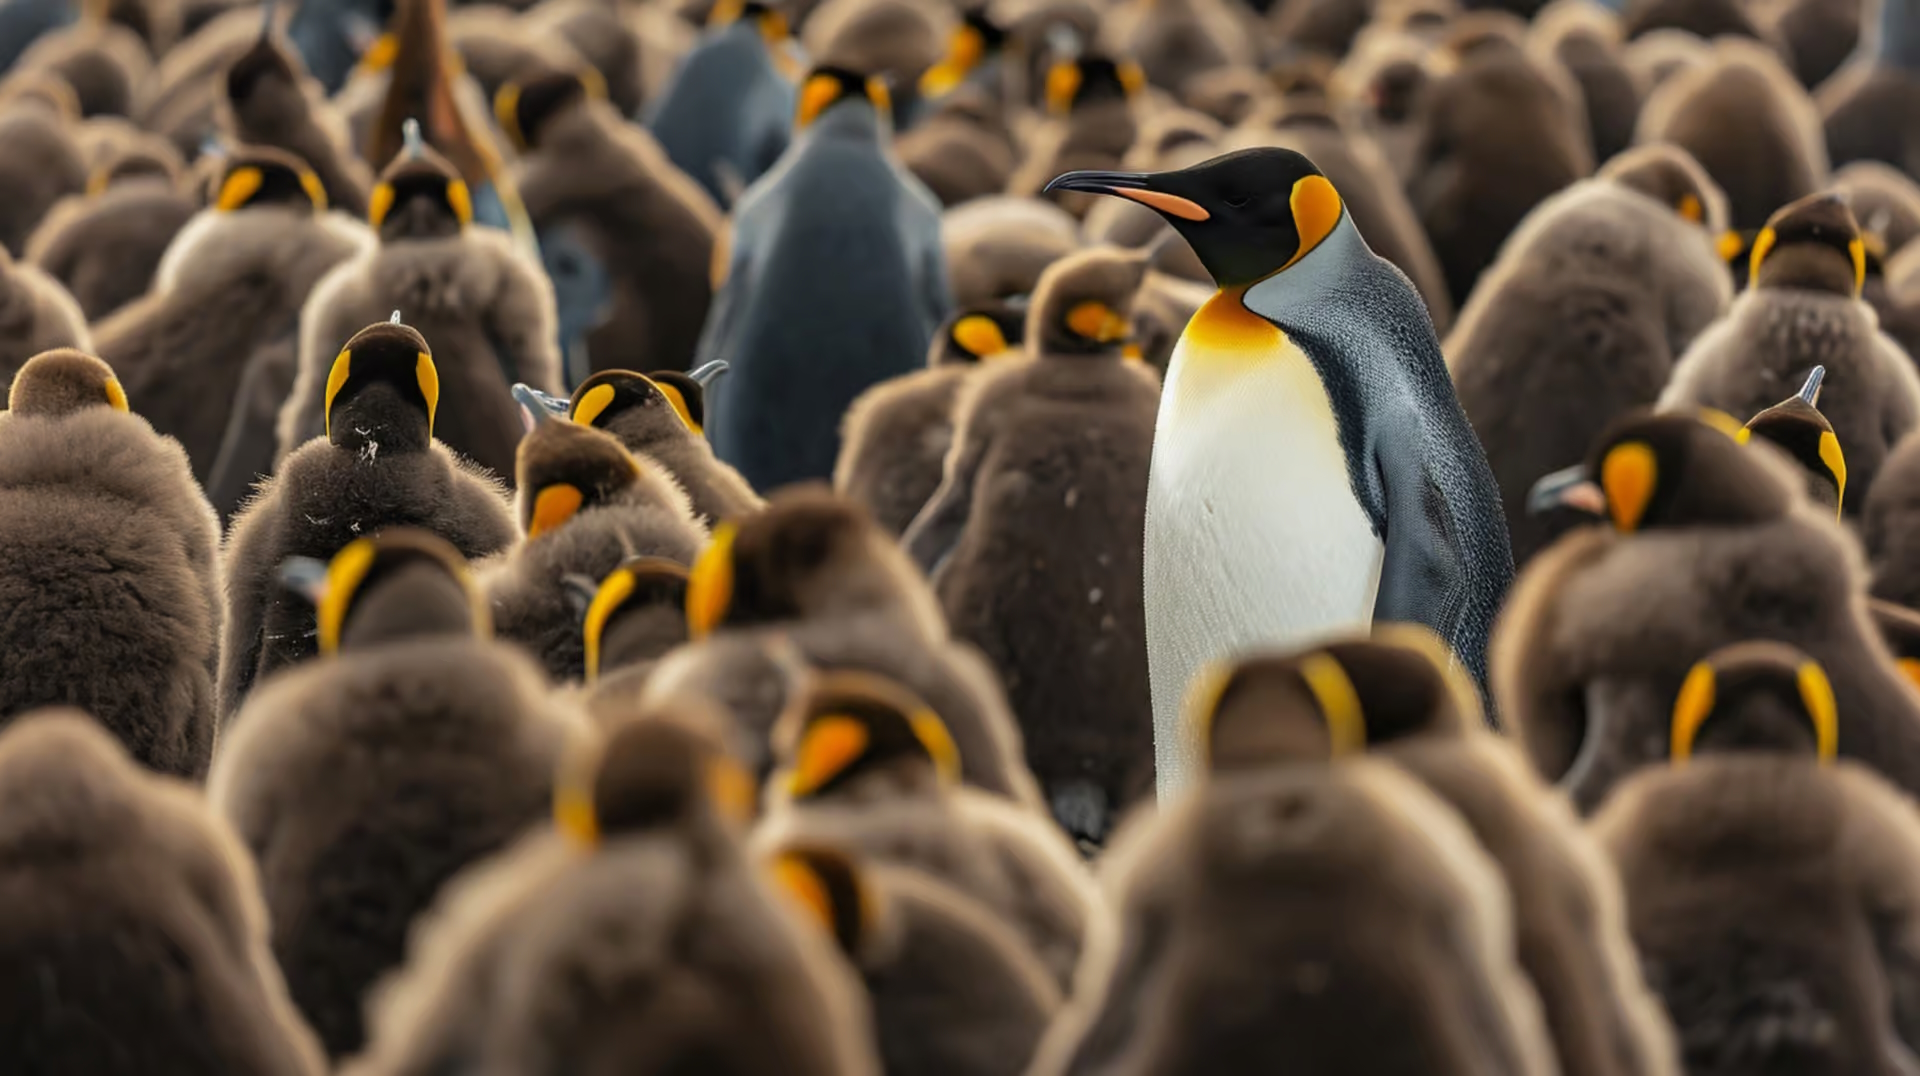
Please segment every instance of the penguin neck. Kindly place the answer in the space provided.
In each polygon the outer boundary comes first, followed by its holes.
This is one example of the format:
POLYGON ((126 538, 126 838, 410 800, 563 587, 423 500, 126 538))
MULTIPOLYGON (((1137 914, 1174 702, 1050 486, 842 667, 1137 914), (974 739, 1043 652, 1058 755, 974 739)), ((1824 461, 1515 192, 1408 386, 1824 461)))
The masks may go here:
POLYGON ((1877 58, 1884 65, 1920 73, 1920 0, 1882 0, 1877 45, 1877 58))
POLYGON ((428 418, 419 402, 407 399, 390 384, 383 381, 368 386, 334 407, 330 417, 328 437, 331 443, 341 450, 358 454, 371 464, 381 454, 397 455, 424 452, 431 444, 428 418))
POLYGON ((811 141, 826 139, 850 141, 867 141, 879 146, 882 141, 882 126, 877 110, 865 101, 851 101, 831 107, 803 132, 803 137, 811 141))
POLYGON ((465 589, 442 569, 422 563, 401 567, 355 598, 341 633, 341 651, 377 650, 396 641, 426 638, 459 638, 476 636, 473 605, 465 589))
POLYGON ((1373 256, 1352 221, 1351 213, 1343 210, 1339 221, 1321 243, 1294 264, 1241 288, 1246 306, 1270 318, 1286 311, 1323 303, 1327 300, 1328 282, 1345 276, 1350 265, 1373 256))

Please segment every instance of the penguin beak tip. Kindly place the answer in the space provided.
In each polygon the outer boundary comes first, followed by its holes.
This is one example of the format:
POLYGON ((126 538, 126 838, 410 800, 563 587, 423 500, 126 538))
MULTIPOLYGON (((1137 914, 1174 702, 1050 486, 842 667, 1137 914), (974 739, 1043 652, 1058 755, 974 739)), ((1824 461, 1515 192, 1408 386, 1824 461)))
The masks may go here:
POLYGON ((1584 465, 1577 465, 1542 477, 1530 490, 1526 506, 1528 515, 1540 515, 1557 508, 1570 508, 1592 516, 1605 516, 1607 508, 1605 495, 1599 486, 1587 478, 1584 465))

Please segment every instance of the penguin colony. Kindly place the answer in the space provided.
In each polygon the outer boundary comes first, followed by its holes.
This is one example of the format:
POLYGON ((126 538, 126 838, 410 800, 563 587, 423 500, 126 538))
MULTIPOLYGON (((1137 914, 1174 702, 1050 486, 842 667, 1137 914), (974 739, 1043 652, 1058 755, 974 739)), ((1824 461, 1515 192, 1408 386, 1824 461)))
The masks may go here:
POLYGON ((0 1071, 28 1076, 1254 1076, 1912 1076, 1920 1065, 1920 0, 10 0, 0 12, 0 1071))

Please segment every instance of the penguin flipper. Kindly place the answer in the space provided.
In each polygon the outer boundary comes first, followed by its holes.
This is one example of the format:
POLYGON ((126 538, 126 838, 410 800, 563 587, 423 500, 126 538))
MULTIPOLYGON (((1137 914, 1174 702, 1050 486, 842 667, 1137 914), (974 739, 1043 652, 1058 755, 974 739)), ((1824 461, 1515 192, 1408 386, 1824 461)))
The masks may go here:
POLYGON ((1421 623, 1440 635, 1480 682, 1484 682, 1484 652, 1461 653, 1460 621, 1467 604, 1467 590, 1460 567, 1468 562, 1446 498, 1420 458, 1418 437, 1381 438, 1376 453, 1385 508, 1381 525, 1384 553, 1373 615, 1375 622, 1421 623))
POLYGON ((902 534, 901 541, 904 549, 929 577, 933 578, 957 545, 970 515, 976 474, 985 457, 990 438, 970 435, 964 427, 956 428, 953 446, 944 468, 941 484, 902 534))

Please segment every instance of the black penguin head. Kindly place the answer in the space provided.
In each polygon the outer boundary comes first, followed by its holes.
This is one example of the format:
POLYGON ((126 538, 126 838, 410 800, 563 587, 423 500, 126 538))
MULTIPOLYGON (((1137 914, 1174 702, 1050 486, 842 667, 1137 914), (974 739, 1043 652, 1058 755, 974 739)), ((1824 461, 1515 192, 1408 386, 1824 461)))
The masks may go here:
POLYGON ((1670 755, 1674 766, 1683 766, 1696 754, 1723 751, 1779 751, 1813 755, 1826 763, 1837 753, 1839 730, 1835 693, 1821 665, 1797 649, 1780 643, 1755 641, 1731 645, 1715 652, 1691 668, 1674 703, 1670 726, 1670 755))
POLYGON ((924 702, 896 683, 869 673, 843 671, 820 674, 780 718, 779 735, 790 746, 785 753, 785 791, 795 802, 830 795, 867 775, 883 772, 904 787, 951 786, 959 780, 960 756, 945 725, 924 702))
POLYGON ((1049 265, 1036 284, 1025 334, 1037 356, 1118 355, 1133 333, 1132 315, 1134 301, 1145 278, 1150 256, 1144 252, 1113 247, 1102 247, 1076 252, 1049 265))
POLYGON ((249 145, 224 162, 212 186, 212 208, 222 213, 262 207, 281 206, 317 213, 324 211, 328 204, 324 188, 316 174, 295 156, 269 148, 249 145))
POLYGON ((740 519, 720 522, 693 566, 686 600, 690 636, 700 639, 722 628, 742 628, 802 619, 812 615, 898 604, 903 589, 898 573, 912 571, 897 545, 859 505, 814 482, 777 490, 764 509, 740 519))
POLYGON ((1799 393, 1762 411, 1748 421, 1736 438, 1744 443, 1755 436, 1773 443, 1794 459, 1812 477, 1811 490, 1817 500, 1840 511, 1846 487, 1846 464, 1841 446, 1830 422, 1817 408, 1818 400, 1825 373, 1825 367, 1815 366, 1799 393))
POLYGON ((1447 646, 1427 629, 1411 625, 1382 624, 1369 639, 1336 642, 1299 652, 1250 657, 1207 673, 1197 680, 1187 702, 1185 719, 1192 742, 1215 771, 1264 768, 1280 762, 1325 760, 1362 752, 1370 746, 1411 737, 1460 735, 1481 719, 1476 693, 1457 671, 1447 646))
POLYGON ((1101 102, 1132 101, 1146 89, 1146 78, 1137 63, 1101 55, 1087 54, 1056 62, 1048 71, 1045 86, 1047 111, 1056 116, 1066 116, 1078 109, 1101 102))
POLYGON ((798 97, 796 129, 804 129, 814 124, 830 110, 846 102, 865 101, 883 121, 890 122, 892 105, 890 92, 882 79, 831 64, 817 66, 810 70, 802 82, 798 97))
POLYGON ((600 741, 581 744, 563 762, 555 784, 554 819, 558 832, 581 849, 596 849, 605 840, 666 829, 738 828, 751 819, 759 796, 753 780, 707 731, 723 720, 695 701, 675 700, 669 709, 649 711, 617 723, 600 741))
POLYGON ((334 361, 327 380, 324 399, 326 436, 334 446, 368 455, 369 463, 377 463, 379 452, 421 451, 430 445, 437 408, 439 384, 437 371, 427 343, 418 331, 399 322, 397 311, 393 320, 369 326, 350 339, 334 361))
POLYGON ((358 648, 375 649, 399 639, 440 636, 490 637, 491 623, 485 599, 473 581, 464 559, 448 542, 422 529, 396 528, 352 541, 324 565, 308 557, 291 557, 280 566, 282 584, 305 595, 315 606, 319 652, 328 655, 358 648))
POLYGON ((1861 231, 1843 196, 1825 193, 1805 197, 1774 212, 1753 243, 1749 276, 1753 286, 1810 289, 1857 297, 1864 281, 1866 253, 1861 231))
POLYGON ((1082 191, 1128 198, 1159 212, 1186 239, 1219 286, 1242 289, 1300 262, 1333 232, 1346 212, 1341 197, 1328 179, 1303 155, 1285 148, 1265 147, 1233 152, 1181 170, 1154 174, 1086 171, 1068 173, 1053 180, 1046 190, 1082 191))
POLYGON ((1614 157, 1599 172, 1600 177, 1645 195, 1668 207, 1685 220, 1717 235, 1723 231, 1726 212, 1724 195, 1693 157, 1683 149, 1667 143, 1656 143, 1633 148, 1614 157))
POLYGON ((129 411, 128 399, 112 368, 102 360, 70 348, 60 348, 43 352, 31 358, 15 372, 9 392, 7 412, 15 416, 61 417, 91 407, 105 407, 124 413, 129 411))
POLYGON ((931 347, 928 365, 974 364, 1018 350, 1023 342, 1028 309, 1027 304, 995 299, 963 307, 951 314, 931 347))
POLYGON ((602 504, 635 487, 641 479, 640 465, 616 438, 588 426, 552 417, 540 411, 540 419, 521 441, 516 456, 517 494, 520 524, 528 540, 536 540, 558 529, 583 510, 602 504))
POLYGON ((961 21, 951 32, 945 57, 922 75, 919 85, 921 95, 929 99, 942 96, 956 89, 985 62, 1002 51, 1007 41, 1007 31, 990 18, 983 5, 964 12, 961 21))
POLYGON ((494 109, 497 122, 517 151, 524 154, 539 147, 544 132, 554 120, 595 97, 592 80, 582 74, 567 72, 549 72, 523 82, 510 81, 502 85, 495 94, 494 109))
POLYGON ((648 375, 626 370, 608 370, 594 374, 577 387, 572 397, 569 413, 574 422, 606 429, 615 419, 641 411, 664 415, 670 413, 686 431, 696 435, 703 434, 705 384, 693 376, 676 371, 663 371, 648 375))
POLYGON ((801 911, 829 932, 842 952, 857 961, 875 930, 880 897, 867 882, 862 867, 849 855, 839 849, 817 844, 796 844, 785 846, 771 861, 769 867, 775 887, 787 896, 801 911))
POLYGON ((600 582, 587 607, 583 620, 586 681, 591 684, 598 679, 608 636, 616 632, 620 622, 628 611, 666 607, 678 611, 684 609, 689 575, 688 566, 663 557, 643 556, 628 559, 600 582))
POLYGON ((423 239, 456 235, 472 221, 473 211, 470 191, 451 163, 424 144, 416 120, 406 121, 403 151, 382 173, 370 196, 369 222, 384 242, 409 239, 423 239))
POLYGON ((1530 492, 1528 507, 1534 513, 1557 507, 1570 507, 1607 518, 1623 535, 1662 527, 1734 526, 1782 518, 1791 508, 1794 496, 1739 441, 1740 426, 1722 413, 1648 414, 1643 412, 1617 419, 1601 436, 1587 462, 1541 478, 1530 492))

